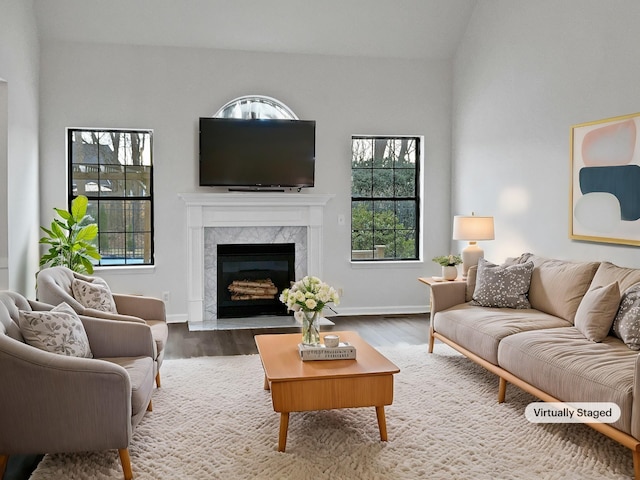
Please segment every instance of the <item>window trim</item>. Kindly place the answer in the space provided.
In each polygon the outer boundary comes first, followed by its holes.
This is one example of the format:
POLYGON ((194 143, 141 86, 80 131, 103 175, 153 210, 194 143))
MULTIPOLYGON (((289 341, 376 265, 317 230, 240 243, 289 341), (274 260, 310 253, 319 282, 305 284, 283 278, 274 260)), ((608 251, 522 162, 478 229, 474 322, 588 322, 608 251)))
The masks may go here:
MULTIPOLYGON (((382 264, 400 266, 423 263, 423 248, 422 241, 424 221, 423 223, 423 215, 422 200, 424 196, 424 135, 393 135, 353 134, 351 137, 351 147, 353 150, 353 139, 360 139, 370 140, 383 139, 403 139, 407 138, 416 140, 416 154, 415 197, 354 197, 350 191, 350 210, 352 223, 350 233, 350 247, 353 247, 353 217, 352 215, 353 201, 365 201, 369 200, 386 201, 394 201, 411 199, 415 199, 416 217, 415 229, 416 229, 416 258, 398 258, 394 257, 382 258, 373 258, 353 259, 353 249, 351 248, 349 258, 352 266, 362 267, 371 266, 382 264)), ((353 173, 353 165, 349 168, 353 173)))
MULTIPOLYGON (((84 193, 89 201, 119 200, 123 202, 134 200, 150 201, 150 263, 130 263, 105 265, 99 262, 94 265, 94 270, 107 270, 111 272, 118 270, 133 269, 138 270, 155 268, 155 200, 154 177, 154 154, 153 142, 154 130, 150 128, 132 128, 66 127, 66 136, 67 176, 66 192, 68 209, 70 209, 72 201, 76 196, 73 192, 73 170, 72 151, 71 147, 73 143, 71 139, 74 132, 96 132, 139 133, 141 132, 150 134, 151 143, 150 147, 149 186, 149 197, 143 197, 139 196, 131 197, 101 197, 98 195, 91 195, 84 193)), ((100 250, 100 231, 97 238, 99 252, 100 250)), ((125 229, 124 233, 128 233, 125 229)), ((99 221, 95 219, 96 223, 99 221)))

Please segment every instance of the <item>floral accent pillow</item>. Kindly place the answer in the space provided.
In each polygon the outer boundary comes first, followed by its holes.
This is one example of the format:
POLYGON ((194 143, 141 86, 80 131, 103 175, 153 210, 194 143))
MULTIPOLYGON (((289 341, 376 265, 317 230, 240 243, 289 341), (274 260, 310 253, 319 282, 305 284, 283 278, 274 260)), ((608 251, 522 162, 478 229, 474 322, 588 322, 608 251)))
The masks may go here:
POLYGON ((93 358, 86 332, 80 319, 74 310, 64 302, 49 311, 19 311, 19 317, 18 321, 21 332, 26 342, 31 346, 56 354, 86 358, 93 358))
POLYGON ((480 257, 478 267, 475 289, 473 295, 472 304, 487 307, 526 309, 531 308, 528 298, 528 294, 534 265, 530 260, 521 264, 505 265, 496 265, 480 257))
POLYGON ((78 279, 74 279, 71 286, 74 298, 85 307, 105 312, 117 313, 116 306, 111 292, 107 284, 98 281, 90 282, 78 279))
POLYGON ((613 322, 613 331, 614 335, 621 339, 629 348, 636 351, 640 350, 640 284, 636 284, 625 291, 622 296, 619 307, 613 322))

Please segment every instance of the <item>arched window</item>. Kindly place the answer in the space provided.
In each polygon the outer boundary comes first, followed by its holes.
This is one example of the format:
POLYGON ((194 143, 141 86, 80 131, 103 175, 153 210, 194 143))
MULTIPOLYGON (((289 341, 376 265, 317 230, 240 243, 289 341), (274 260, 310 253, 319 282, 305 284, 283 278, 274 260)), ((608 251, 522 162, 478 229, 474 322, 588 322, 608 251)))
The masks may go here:
POLYGON ((219 109, 213 117, 218 118, 260 119, 289 119, 298 120, 297 115, 288 107, 283 103, 273 98, 259 95, 247 95, 232 100, 219 109))

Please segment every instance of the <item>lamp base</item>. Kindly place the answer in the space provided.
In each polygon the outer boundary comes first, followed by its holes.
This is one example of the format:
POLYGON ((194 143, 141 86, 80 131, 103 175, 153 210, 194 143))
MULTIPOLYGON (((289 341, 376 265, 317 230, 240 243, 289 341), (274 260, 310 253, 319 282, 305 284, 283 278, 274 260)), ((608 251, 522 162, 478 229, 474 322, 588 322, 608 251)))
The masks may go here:
POLYGON ((484 250, 478 246, 476 242, 469 242, 468 246, 462 250, 461 255, 463 262, 463 278, 466 278, 470 267, 477 265, 480 258, 484 258, 484 250))

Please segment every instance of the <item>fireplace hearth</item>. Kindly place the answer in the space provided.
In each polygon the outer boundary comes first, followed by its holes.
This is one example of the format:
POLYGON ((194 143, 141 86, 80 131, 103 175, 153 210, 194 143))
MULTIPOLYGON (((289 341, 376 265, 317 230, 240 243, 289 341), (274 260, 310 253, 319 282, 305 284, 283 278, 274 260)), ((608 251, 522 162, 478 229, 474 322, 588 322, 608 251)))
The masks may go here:
POLYGON ((217 244, 217 318, 236 318, 263 315, 287 315, 286 307, 279 301, 280 293, 295 280, 295 243, 272 243, 268 244, 217 244))

